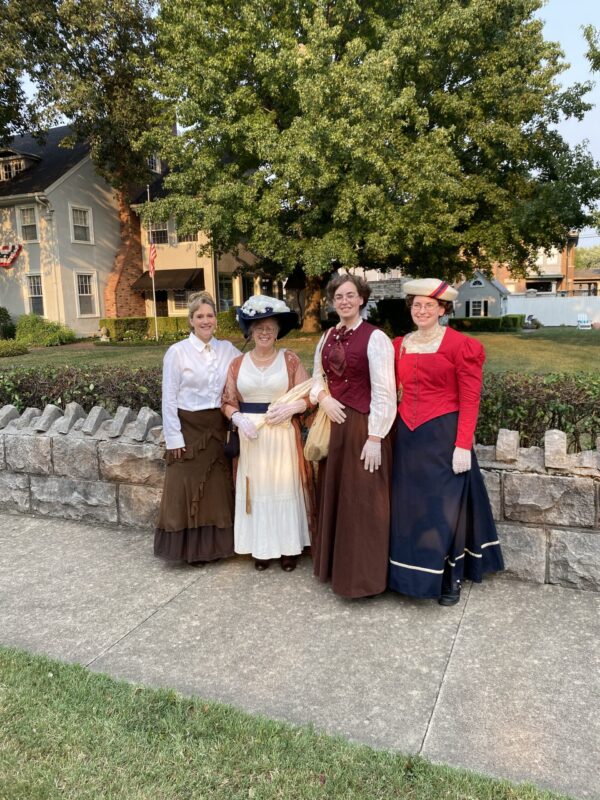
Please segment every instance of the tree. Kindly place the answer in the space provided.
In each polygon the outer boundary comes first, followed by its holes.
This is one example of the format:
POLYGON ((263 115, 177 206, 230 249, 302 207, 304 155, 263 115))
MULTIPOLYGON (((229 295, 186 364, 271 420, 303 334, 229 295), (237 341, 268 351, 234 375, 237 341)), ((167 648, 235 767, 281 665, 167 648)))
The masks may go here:
POLYGON ((587 109, 585 83, 561 92, 555 80, 565 67, 559 47, 542 39, 542 23, 532 16, 542 3, 538 0, 411 0, 402 4, 379 0, 164 0, 158 21, 157 62, 151 81, 178 118, 182 133, 174 137, 159 117, 144 140, 160 151, 172 168, 166 182, 170 194, 147 213, 175 215, 181 225, 207 230, 217 252, 234 248, 241 240, 260 258, 279 264, 282 276, 300 265, 310 279, 329 271, 332 266, 386 268, 399 265, 413 275, 434 274, 451 278, 471 267, 486 268, 498 260, 523 270, 534 261, 539 247, 562 246, 569 230, 589 223, 591 206, 600 193, 600 171, 584 147, 569 148, 554 127, 561 115, 581 117, 587 109))
MULTIPOLYGON (((0 19, 9 24, 20 46, 18 59, 20 74, 29 76, 37 92, 32 105, 42 110, 40 115, 46 127, 56 120, 67 118, 74 132, 74 138, 87 140, 97 171, 116 189, 119 202, 122 240, 109 283, 112 311, 119 316, 119 299, 128 297, 128 285, 135 276, 130 264, 140 262, 139 220, 129 206, 132 192, 147 182, 149 176, 145 154, 136 145, 145 130, 148 118, 159 102, 145 82, 148 61, 153 57, 154 16, 155 8, 153 0, 71 0, 0 0, 3 4, 0 19), (36 11, 35 26, 28 15, 33 5, 36 11)), ((11 92, 15 98, 20 91, 13 80, 11 92)), ((144 313, 143 302, 140 297, 140 313, 144 313)), ((16 80, 17 68, 10 74, 16 80)))
POLYGON ((577 248, 575 255, 575 265, 576 269, 588 270, 596 268, 600 268, 600 245, 596 245, 588 248, 577 248))

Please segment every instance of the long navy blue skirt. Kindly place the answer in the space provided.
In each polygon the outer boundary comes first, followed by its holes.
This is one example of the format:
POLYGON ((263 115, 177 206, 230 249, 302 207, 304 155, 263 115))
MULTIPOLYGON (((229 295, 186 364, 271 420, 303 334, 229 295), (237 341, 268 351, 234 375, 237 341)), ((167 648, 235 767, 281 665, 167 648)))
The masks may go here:
POLYGON ((453 412, 431 420, 412 431, 398 418, 393 467, 392 490, 389 586, 393 591, 419 598, 436 598, 440 596, 444 572, 449 580, 469 579, 480 583, 485 572, 502 571, 504 564, 487 492, 475 455, 472 450, 472 468, 467 472, 455 475, 452 470, 452 458, 456 437, 458 414, 453 412))

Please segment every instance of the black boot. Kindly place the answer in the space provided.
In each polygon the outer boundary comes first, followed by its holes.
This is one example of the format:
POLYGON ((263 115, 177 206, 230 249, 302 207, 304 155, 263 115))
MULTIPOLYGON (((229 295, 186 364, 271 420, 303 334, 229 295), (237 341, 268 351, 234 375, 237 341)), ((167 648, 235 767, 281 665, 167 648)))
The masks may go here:
POLYGON ((448 581, 444 580, 442 584, 442 592, 438 600, 438 603, 443 606, 452 606, 459 602, 460 598, 461 583, 460 580, 448 581))

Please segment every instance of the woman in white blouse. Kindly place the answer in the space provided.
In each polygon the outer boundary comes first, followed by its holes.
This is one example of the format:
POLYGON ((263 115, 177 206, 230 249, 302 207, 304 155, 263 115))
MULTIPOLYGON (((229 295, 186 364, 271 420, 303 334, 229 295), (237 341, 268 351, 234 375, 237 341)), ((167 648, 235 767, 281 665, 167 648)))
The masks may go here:
POLYGON ((162 411, 167 463, 163 492, 154 542, 154 554, 170 561, 184 561, 195 566, 233 555, 233 518, 234 506, 231 468, 223 450, 226 433, 226 422, 220 410, 222 393, 229 364, 240 352, 230 342, 213 338, 217 323, 215 304, 208 293, 198 293, 191 296, 188 304, 191 332, 189 338, 171 346, 164 356, 162 411))
POLYGON ((327 295, 340 319, 339 324, 325 333, 320 341, 315 355, 311 401, 319 403, 332 422, 328 458, 319 463, 317 532, 312 548, 315 575, 323 582, 330 580, 335 594, 349 598, 365 597, 381 593, 386 589, 390 522, 390 489, 392 450, 389 433, 396 416, 396 396, 393 346, 385 334, 361 318, 360 311, 370 296, 370 289, 365 280, 350 274, 342 274, 332 278, 327 287, 327 295))

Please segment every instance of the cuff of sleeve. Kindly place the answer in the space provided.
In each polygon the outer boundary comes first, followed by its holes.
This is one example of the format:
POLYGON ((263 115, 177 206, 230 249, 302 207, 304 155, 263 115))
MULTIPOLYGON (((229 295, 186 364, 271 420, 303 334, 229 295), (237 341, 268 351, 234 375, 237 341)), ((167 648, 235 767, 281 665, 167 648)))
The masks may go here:
POLYGON ((473 437, 468 438, 462 437, 457 437, 455 443, 455 447, 461 448, 466 450, 471 451, 473 444, 473 437))
POLYGON ((185 447, 185 443, 182 433, 177 434, 165 435, 166 449, 171 450, 176 449, 180 449, 185 447))

